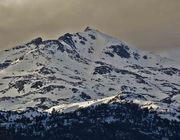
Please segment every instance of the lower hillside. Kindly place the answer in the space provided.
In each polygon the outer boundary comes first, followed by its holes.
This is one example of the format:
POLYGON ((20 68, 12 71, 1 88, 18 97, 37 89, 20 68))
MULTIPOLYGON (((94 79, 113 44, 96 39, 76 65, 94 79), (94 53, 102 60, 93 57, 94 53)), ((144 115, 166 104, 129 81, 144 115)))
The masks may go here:
POLYGON ((0 140, 64 140, 123 140, 178 140, 180 137, 180 123, 176 121, 172 121, 165 119, 160 118, 156 112, 145 108, 144 109, 140 108, 137 104, 131 103, 118 103, 114 102, 114 103, 105 104, 79 109, 73 112, 67 113, 59 113, 53 110, 51 114, 45 113, 39 113, 32 109, 31 108, 31 112, 37 113, 34 117, 29 117, 27 111, 22 112, 20 113, 26 114, 27 117, 15 118, 18 114, 18 112, 0 112, 0 140))

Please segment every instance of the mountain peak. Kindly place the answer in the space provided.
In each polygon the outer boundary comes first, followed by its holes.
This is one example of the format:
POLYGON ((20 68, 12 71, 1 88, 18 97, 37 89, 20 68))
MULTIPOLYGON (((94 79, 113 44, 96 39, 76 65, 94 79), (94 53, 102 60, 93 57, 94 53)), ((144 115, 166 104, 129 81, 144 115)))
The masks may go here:
POLYGON ((34 39, 29 43, 33 44, 38 45, 42 43, 43 41, 44 40, 40 37, 38 37, 34 39))
MULTIPOLYGON (((137 50, 113 37, 105 34, 91 27, 87 27, 84 32, 81 32, 73 34, 67 33, 59 38, 58 40, 42 40, 42 38, 33 39, 28 45, 20 46, 11 49, 0 54, 0 110, 21 110, 30 107, 36 107, 43 110, 54 107, 52 106, 75 103, 109 97, 113 96, 122 91, 123 97, 130 101, 138 100, 138 102, 147 101, 154 103, 166 109, 170 103, 172 108, 177 116, 171 117, 176 118, 180 113, 176 111, 179 105, 179 96, 180 84, 179 86, 180 67, 175 63, 156 55, 136 49, 137 50), (173 95, 169 94, 171 90, 173 95), (163 79, 165 76, 168 80, 163 79), (33 102, 33 104, 28 103, 33 102), (9 104, 9 106, 4 105, 9 104)), ((141 106, 144 106, 148 104, 147 102, 141 106)), ((167 111, 165 116, 169 115, 167 111)))
MULTIPOLYGON (((180 66, 174 62, 160 56, 134 48, 118 39, 105 34, 91 27, 87 27, 84 31, 72 34, 67 33, 55 40, 44 40, 41 38, 37 38, 24 45, 21 45, 11 49, 0 52, 0 133, 3 132, 1 128, 3 126, 14 133, 15 131, 23 134, 23 136, 28 135, 33 131, 33 136, 41 135, 46 136, 46 129, 48 134, 52 132, 57 132, 56 129, 60 128, 59 134, 62 134, 72 132, 70 128, 76 131, 76 123, 78 129, 82 130, 87 123, 95 131, 94 127, 96 123, 101 127, 103 123, 107 129, 107 123, 112 129, 111 125, 118 124, 115 126, 130 126, 133 130, 133 134, 136 127, 139 132, 152 133, 159 135, 168 132, 165 136, 171 135, 170 128, 177 128, 178 133, 179 128, 174 125, 180 123, 180 114, 179 110, 180 102, 180 66), (166 123, 172 119, 174 123, 166 123), (35 127, 38 130, 34 133, 35 127), (149 130, 144 129, 146 126, 149 130), (168 124, 170 129, 167 129, 168 124)), ((80 132, 83 134, 88 134, 90 129, 80 132)), ((172 136, 174 136, 174 129, 172 129, 172 136)))
POLYGON ((86 32, 87 31, 98 31, 98 30, 92 27, 88 26, 87 26, 84 31, 86 32))

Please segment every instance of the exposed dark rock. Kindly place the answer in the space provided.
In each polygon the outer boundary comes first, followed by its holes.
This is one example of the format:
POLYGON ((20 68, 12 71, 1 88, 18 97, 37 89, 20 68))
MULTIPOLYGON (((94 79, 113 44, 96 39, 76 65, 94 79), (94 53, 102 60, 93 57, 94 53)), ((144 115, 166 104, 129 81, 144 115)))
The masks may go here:
POLYGON ((49 74, 54 74, 55 72, 45 67, 42 67, 39 71, 40 74, 48 75, 49 74))
POLYGON ((17 89, 18 91, 19 92, 24 91, 24 85, 30 82, 29 80, 18 80, 20 81, 16 81, 14 84, 13 82, 11 86, 17 89))
POLYGON ((85 41, 87 41, 87 39, 79 34, 80 33, 75 34, 78 36, 80 40, 84 42, 85 41))
POLYGON ((2 77, 2 79, 11 79, 13 77, 9 76, 5 76, 7 77, 2 77))
POLYGON ((110 55, 108 56, 114 57, 114 54, 110 52, 105 52, 105 54, 110 55))
POLYGON ((89 47, 91 48, 88 48, 88 53, 93 53, 94 51, 93 47, 89 47))
POLYGON ((139 65, 135 64, 134 65, 130 65, 126 67, 130 67, 134 69, 140 69, 138 70, 143 69, 145 68, 139 65))
POLYGON ((144 55, 143 57, 144 59, 148 59, 147 55, 144 55))
POLYGON ((13 61, 11 60, 6 60, 3 62, 7 63, 11 63, 13 61))
POLYGON ((163 68, 158 71, 160 71, 166 74, 171 76, 175 74, 179 75, 180 77, 180 70, 176 68, 171 67, 169 68, 163 68))
POLYGON ((136 82, 141 83, 139 84, 144 84, 148 85, 148 83, 143 79, 145 78, 137 77, 136 78, 136 82))
POLYGON ((84 31, 92 31, 92 29, 88 26, 87 26, 84 31))
POLYGON ((64 52, 65 51, 64 46, 63 44, 58 41, 60 40, 46 40, 45 42, 44 40, 42 44, 46 45, 48 47, 52 47, 53 45, 57 45, 58 46, 57 50, 61 50, 59 51, 64 52))
POLYGON ((0 63, 0 70, 3 69, 7 68, 10 64, 9 62, 3 62, 5 63, 0 63))
POLYGON ((38 81, 34 83, 33 83, 31 87, 32 88, 36 88, 37 89, 43 86, 43 82, 42 81, 38 81))
POLYGON ((138 53, 134 52, 133 54, 135 59, 137 60, 141 57, 140 56, 138 53))
POLYGON ((60 90, 65 88, 65 86, 61 85, 50 85, 48 86, 43 88, 42 91, 47 92, 49 92, 55 89, 59 89, 60 90))
POLYGON ((16 50, 21 49, 27 47, 24 45, 22 46, 17 46, 11 49, 16 50))
POLYGON ((90 96, 83 92, 80 94, 80 97, 86 101, 86 100, 90 100, 92 98, 90 96))
POLYGON ((24 56, 21 56, 19 59, 20 61, 24 59, 24 56))
MULTIPOLYGON (((43 41, 41 37, 39 37, 35 39, 30 42, 29 44, 33 44, 37 46, 41 44, 43 41)), ((27 43, 27 45, 28 45, 28 44, 27 43)))
POLYGON ((163 98, 162 102, 165 103, 171 104, 172 102, 171 98, 168 97, 164 99, 163 98))
POLYGON ((81 44, 85 45, 85 42, 84 41, 80 41, 81 44))
POLYGON ((128 58, 126 59, 130 58, 131 55, 130 55, 128 46, 121 44, 123 45, 115 45, 108 47, 111 49, 112 49, 114 53, 115 53, 122 58, 128 58))
POLYGON ((106 65, 106 63, 99 61, 97 61, 94 63, 102 65, 106 65))
POLYGON ((68 33, 63 36, 58 39, 61 40, 62 40, 73 48, 75 49, 76 47, 72 38, 73 35, 68 33))
POLYGON ((87 34, 91 37, 91 39, 95 40, 97 38, 93 35, 91 34, 87 34))
POLYGON ((94 73, 92 74, 104 74, 111 73, 113 70, 114 69, 108 66, 98 66, 100 67, 96 67, 94 73))
POLYGON ((107 89, 110 91, 114 91, 116 89, 112 88, 107 89))
POLYGON ((73 93, 77 93, 78 91, 78 89, 76 88, 72 88, 73 93))

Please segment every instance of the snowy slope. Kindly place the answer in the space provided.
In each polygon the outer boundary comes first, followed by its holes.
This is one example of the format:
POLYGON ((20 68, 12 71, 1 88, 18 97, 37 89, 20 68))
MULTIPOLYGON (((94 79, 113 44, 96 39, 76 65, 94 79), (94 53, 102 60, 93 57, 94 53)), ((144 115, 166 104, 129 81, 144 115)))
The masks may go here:
POLYGON ((180 48, 170 48, 172 49, 168 49, 163 51, 159 53, 160 56, 165 57, 166 57, 175 61, 179 63, 180 63, 180 48))
POLYGON ((56 40, 46 40, 44 41, 40 38, 35 39, 28 43, 11 49, 0 52, 0 110, 8 111, 9 110, 20 111, 32 107, 40 111, 52 111, 53 108, 59 108, 56 110, 65 110, 75 106, 75 108, 82 107, 85 102, 91 101, 95 102, 101 100, 113 97, 120 93, 122 98, 129 102, 134 102, 143 106, 141 107, 151 106, 155 107, 155 110, 159 110, 159 115, 166 118, 179 120, 180 112, 180 65, 169 59, 144 51, 139 50, 122 42, 117 39, 104 34, 95 29, 87 28, 85 31, 73 34, 68 33, 60 37, 56 40))

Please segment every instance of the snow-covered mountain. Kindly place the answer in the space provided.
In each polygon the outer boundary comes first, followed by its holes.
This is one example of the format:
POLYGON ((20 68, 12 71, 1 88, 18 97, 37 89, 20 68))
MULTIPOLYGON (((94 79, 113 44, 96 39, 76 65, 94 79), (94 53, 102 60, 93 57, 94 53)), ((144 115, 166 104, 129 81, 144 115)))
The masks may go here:
POLYGON ((111 99, 117 95, 121 97, 118 102, 126 101, 138 104, 143 108, 147 107, 156 110, 161 117, 179 121, 180 119, 180 65, 173 61, 145 51, 138 50, 138 49, 94 29, 87 27, 85 31, 73 34, 68 33, 60 37, 56 40, 42 40, 42 38, 35 39, 25 45, 21 45, 11 49, 0 52, 0 110, 5 111, 23 111, 31 107, 36 109, 41 112, 51 112, 55 108, 62 111, 63 110, 74 105, 78 108, 78 106, 82 107, 81 103, 86 103, 86 107, 89 101, 95 103, 104 99, 111 99))
POLYGON ((180 65, 173 60, 140 50, 125 43, 98 31, 88 27, 82 32, 71 34, 67 33, 56 40, 42 40, 42 38, 37 38, 26 44, 18 46, 14 48, 0 52, 0 139, 25 140, 29 140, 33 138, 35 140, 55 140, 59 139, 68 140, 98 139, 107 140, 121 139, 128 140, 144 139, 151 140, 159 139, 176 140, 180 135, 180 65))

